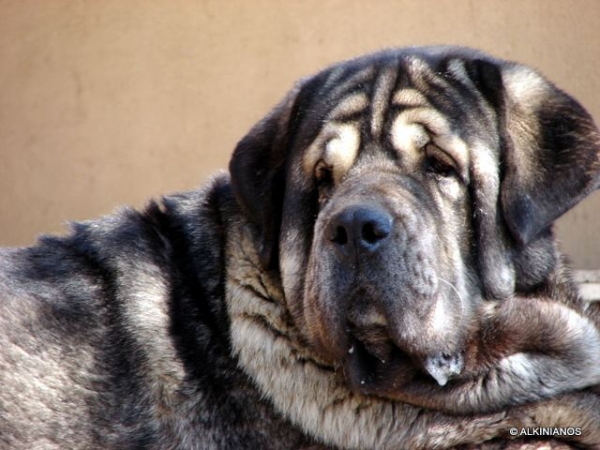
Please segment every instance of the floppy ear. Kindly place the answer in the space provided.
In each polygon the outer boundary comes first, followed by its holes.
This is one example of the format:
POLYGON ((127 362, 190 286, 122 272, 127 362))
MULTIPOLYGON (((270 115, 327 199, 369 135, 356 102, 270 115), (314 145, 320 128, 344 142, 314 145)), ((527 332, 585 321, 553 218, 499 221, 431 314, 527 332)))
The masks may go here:
POLYGON ((598 131, 589 115, 577 102, 528 67, 502 61, 476 58, 465 62, 465 71, 483 97, 497 113, 497 124, 500 136, 499 153, 494 155, 487 148, 478 149, 472 155, 472 165, 477 168, 472 174, 475 201, 478 206, 475 215, 479 239, 485 243, 480 249, 479 259, 487 295, 496 298, 503 298, 515 291, 537 285, 556 264, 551 230, 552 222, 600 185, 600 140, 598 131), (500 174, 489 167, 500 163, 500 174))
POLYGON ((600 185, 600 136, 593 120, 580 104, 531 69, 518 65, 507 65, 502 72, 504 91, 504 110, 505 146, 502 157, 505 171, 501 189, 501 201, 504 218, 513 237, 523 248, 549 229, 553 222, 600 185))
POLYGON ((299 84, 264 118, 254 126, 248 134, 238 143, 229 165, 233 193, 243 212, 258 227, 260 234, 259 256, 262 264, 266 269, 275 266, 278 249, 277 245, 285 186, 285 163, 296 109, 295 107, 300 88, 299 84))

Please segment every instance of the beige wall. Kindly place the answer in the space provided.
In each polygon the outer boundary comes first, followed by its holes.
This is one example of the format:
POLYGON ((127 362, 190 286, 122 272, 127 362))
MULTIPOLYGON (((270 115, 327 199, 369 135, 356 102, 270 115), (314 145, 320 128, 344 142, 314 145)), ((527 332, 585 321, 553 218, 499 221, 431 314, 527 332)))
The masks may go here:
MULTIPOLYGON (((151 0, 0 0, 0 245, 30 244, 38 233, 61 231, 66 220, 91 218, 109 212, 122 203, 140 206, 150 197, 199 185, 213 170, 224 167, 236 142, 284 93, 296 79, 337 60, 384 47, 413 44, 451 43, 480 47, 499 56, 530 63, 579 99, 599 119, 600 113, 600 1, 594 0, 416 0, 412 1, 318 0, 297 1, 243 0, 219 1, 151 0)), ((595 195, 561 221, 559 229, 565 246, 579 267, 600 267, 600 194, 595 195)))

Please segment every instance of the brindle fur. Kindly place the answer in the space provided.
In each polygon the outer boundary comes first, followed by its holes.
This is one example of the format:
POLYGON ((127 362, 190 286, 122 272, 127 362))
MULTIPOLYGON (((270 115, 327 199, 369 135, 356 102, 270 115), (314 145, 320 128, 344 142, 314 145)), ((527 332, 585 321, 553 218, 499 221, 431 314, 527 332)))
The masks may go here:
POLYGON ((68 237, 43 237, 35 247, 0 252, 0 449, 118 448, 181 449, 439 449, 462 445, 505 446, 509 427, 582 427, 572 444, 600 448, 599 352, 600 310, 581 301, 553 237, 552 222, 599 185, 599 133, 584 108, 529 68, 463 48, 437 47, 392 50, 337 64, 299 83, 295 89, 237 145, 228 173, 217 176, 200 191, 169 196, 139 212, 127 209, 102 219, 74 225, 68 237), (440 388, 427 373, 435 362, 449 382, 440 388))

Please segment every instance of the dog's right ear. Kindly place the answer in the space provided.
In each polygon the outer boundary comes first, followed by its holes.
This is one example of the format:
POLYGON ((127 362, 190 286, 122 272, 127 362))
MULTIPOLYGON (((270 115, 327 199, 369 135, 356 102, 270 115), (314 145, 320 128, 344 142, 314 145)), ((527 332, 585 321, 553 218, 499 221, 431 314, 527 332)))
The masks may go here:
POLYGON ((243 212, 258 228, 260 233, 260 242, 259 255, 261 264, 267 269, 274 267, 277 261, 278 242, 285 187, 285 162, 289 151, 290 143, 299 109, 298 98, 303 83, 299 83, 269 114, 256 124, 246 136, 238 143, 229 165, 233 193, 243 212))

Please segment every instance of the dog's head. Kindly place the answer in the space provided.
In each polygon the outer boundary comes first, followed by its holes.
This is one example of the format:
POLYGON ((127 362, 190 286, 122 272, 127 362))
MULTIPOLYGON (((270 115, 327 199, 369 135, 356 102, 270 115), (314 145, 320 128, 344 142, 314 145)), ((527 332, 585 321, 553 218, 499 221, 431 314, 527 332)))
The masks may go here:
POLYGON ((411 374, 409 361, 414 361, 443 383, 447 376, 460 370, 460 350, 478 305, 485 299, 501 299, 542 283, 555 264, 551 224, 600 183, 600 138, 593 121, 578 103, 529 68, 462 48, 436 47, 393 50, 338 64, 302 82, 238 144, 230 166, 234 193, 244 213, 259 231, 258 250, 264 267, 279 269, 287 305, 303 335, 321 357, 343 367, 351 383, 359 390, 372 392, 383 386, 388 390, 411 374))

